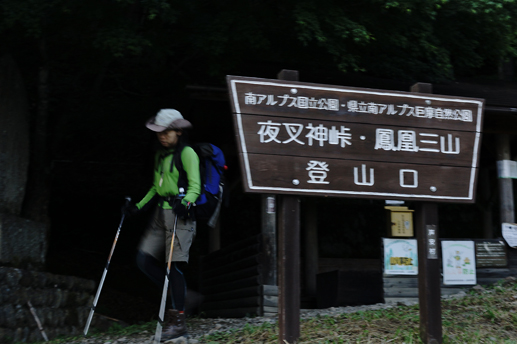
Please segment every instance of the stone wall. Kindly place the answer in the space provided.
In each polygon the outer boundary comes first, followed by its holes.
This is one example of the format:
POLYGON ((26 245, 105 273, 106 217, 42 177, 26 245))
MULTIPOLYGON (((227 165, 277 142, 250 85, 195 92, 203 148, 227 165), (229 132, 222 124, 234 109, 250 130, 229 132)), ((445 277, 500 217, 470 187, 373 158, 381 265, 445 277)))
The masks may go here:
POLYGON ((82 334, 93 300, 96 285, 94 281, 70 276, 53 275, 48 273, 24 270, 14 268, 0 267, 0 343, 28 342, 43 341, 42 335, 28 306, 28 300, 35 309, 44 330, 50 340, 60 335, 71 336, 82 334))
POLYGON ((32 221, 8 214, 0 213, 0 264, 26 268, 37 269, 41 267, 45 263, 47 250, 47 242, 45 226, 44 224, 32 221))

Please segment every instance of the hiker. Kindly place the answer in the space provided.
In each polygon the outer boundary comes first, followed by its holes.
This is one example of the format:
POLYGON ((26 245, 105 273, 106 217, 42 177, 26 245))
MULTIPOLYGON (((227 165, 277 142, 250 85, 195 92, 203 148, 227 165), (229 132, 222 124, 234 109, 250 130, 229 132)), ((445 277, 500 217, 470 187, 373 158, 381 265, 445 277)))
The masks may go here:
POLYGON ((182 271, 189 260, 189 250, 196 234, 196 222, 193 218, 191 205, 196 201, 201 191, 201 185, 198 156, 192 148, 186 145, 187 135, 187 129, 193 128, 191 123, 183 117, 179 111, 172 109, 162 109, 146 123, 146 127, 156 133, 159 142, 162 146, 156 153, 153 185, 141 201, 125 208, 125 213, 131 215, 143 209, 154 207, 154 215, 141 240, 137 255, 137 266, 158 286, 163 287, 166 273, 163 260, 168 261, 173 230, 176 214, 178 217, 170 272, 169 295, 171 308, 166 311, 161 341, 165 341, 187 335, 187 330, 185 320, 185 302, 187 289, 185 278, 182 271), (181 160, 188 182, 184 197, 180 198, 180 189, 178 185, 179 173, 173 160, 178 159, 175 152, 181 152, 181 160))

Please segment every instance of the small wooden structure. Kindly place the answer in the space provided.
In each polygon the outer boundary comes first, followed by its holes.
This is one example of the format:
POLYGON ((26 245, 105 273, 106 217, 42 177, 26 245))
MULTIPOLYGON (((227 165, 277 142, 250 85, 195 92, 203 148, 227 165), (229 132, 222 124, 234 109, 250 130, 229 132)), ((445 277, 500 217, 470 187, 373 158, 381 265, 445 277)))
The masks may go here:
POLYGON ((264 284, 263 262, 264 256, 262 249, 262 235, 256 235, 209 254, 201 259, 201 292, 205 297, 204 303, 200 306, 200 310, 205 317, 239 317, 259 315, 261 316, 276 315, 278 311, 278 286, 264 284))
MULTIPOLYGON (((201 261, 201 292, 205 295, 205 300, 200 309, 203 315, 209 317, 240 317, 257 315, 264 316, 276 316, 278 312, 278 286, 264 284, 262 239, 260 234, 236 243, 203 257, 201 261)), ((377 303, 418 302, 418 276, 389 275, 381 273, 381 261, 374 259, 339 259, 319 258, 317 303, 312 303, 313 307, 323 308, 341 306, 377 303), (368 282, 367 290, 349 279, 353 276, 358 276, 364 282, 368 282)), ((517 251, 508 249, 508 266, 499 268, 476 268, 477 285, 490 285, 509 276, 517 276, 517 251)), ((440 278, 441 296, 448 296, 470 290, 473 286, 456 286, 444 285, 440 278)))

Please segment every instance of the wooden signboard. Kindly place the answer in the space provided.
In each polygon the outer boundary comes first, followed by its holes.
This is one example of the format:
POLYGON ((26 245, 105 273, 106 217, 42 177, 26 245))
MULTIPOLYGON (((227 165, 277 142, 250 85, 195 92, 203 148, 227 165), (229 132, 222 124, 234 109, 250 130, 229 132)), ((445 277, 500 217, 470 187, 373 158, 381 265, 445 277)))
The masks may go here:
POLYGON ((313 84, 291 81, 227 76, 246 192, 264 193, 437 201, 448 202, 474 202, 484 101, 480 99, 313 84))

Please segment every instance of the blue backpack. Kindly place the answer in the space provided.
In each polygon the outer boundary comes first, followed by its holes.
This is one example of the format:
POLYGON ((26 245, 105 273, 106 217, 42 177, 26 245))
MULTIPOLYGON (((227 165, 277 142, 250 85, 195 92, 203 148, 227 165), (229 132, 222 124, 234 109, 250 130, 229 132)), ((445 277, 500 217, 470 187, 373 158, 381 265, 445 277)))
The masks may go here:
MULTIPOLYGON (((200 160, 201 193, 194 205, 194 210, 195 220, 207 220, 210 227, 215 227, 222 201, 224 186, 224 171, 226 168, 224 155, 221 149, 214 145, 209 143, 198 143, 191 146, 197 154, 200 160)), ((181 154, 175 154, 172 162, 176 167, 179 173, 178 187, 182 187, 188 190, 188 181, 187 176, 180 158, 182 152, 177 152, 181 154)))

